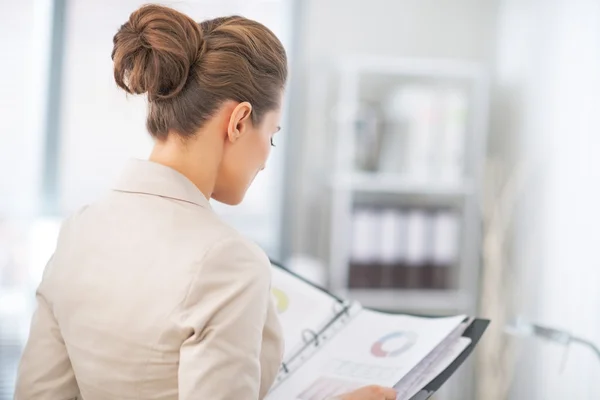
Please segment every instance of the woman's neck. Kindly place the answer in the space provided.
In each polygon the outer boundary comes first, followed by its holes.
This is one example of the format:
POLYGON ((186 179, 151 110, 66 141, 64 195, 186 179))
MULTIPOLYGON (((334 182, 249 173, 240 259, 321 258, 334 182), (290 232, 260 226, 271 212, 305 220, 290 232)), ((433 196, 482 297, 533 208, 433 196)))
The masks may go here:
POLYGON ((220 152, 218 148, 204 140, 196 138, 188 139, 184 142, 175 135, 170 135, 167 140, 156 142, 149 159, 154 162, 167 166, 177 171, 187 177, 203 194, 208 200, 212 197, 217 177, 220 160, 220 152))

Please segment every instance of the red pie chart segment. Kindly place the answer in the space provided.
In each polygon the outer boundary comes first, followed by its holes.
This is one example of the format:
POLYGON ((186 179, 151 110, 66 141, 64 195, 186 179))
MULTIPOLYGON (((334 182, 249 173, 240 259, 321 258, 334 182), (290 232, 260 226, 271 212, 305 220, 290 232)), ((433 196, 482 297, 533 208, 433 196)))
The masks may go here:
POLYGON ((382 358, 385 357, 395 357, 401 354, 411 348, 415 344, 417 339, 417 335, 413 332, 408 332, 401 331, 397 332, 393 332, 389 334, 384 336, 374 343, 371 347, 371 352, 374 357, 382 358), (387 348, 388 349, 384 348, 385 343, 393 339, 404 339, 402 345, 396 348, 391 349, 387 348))

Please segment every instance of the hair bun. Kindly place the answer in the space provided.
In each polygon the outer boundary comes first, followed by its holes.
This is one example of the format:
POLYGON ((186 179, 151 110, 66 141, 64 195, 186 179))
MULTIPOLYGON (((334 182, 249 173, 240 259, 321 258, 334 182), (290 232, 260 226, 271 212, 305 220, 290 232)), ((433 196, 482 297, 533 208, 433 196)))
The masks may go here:
POLYGON ((112 58, 114 62, 114 77, 117 85, 129 93, 134 94, 148 93, 148 100, 152 100, 172 98, 181 92, 186 83, 192 67, 196 62, 203 47, 202 33, 198 24, 186 15, 167 7, 156 5, 148 5, 142 7, 131 14, 129 20, 123 24, 113 39, 113 45, 112 58))

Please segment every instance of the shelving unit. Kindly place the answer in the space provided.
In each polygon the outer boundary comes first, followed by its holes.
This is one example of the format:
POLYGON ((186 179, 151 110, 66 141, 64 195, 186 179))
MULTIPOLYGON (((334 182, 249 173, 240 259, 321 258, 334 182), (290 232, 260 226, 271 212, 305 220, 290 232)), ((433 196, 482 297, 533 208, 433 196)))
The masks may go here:
MULTIPOLYGON (((477 308, 481 239, 480 201, 487 132, 488 84, 483 68, 475 63, 443 60, 421 60, 363 56, 354 56, 340 60, 338 72, 340 79, 334 118, 336 138, 334 166, 330 179, 331 199, 330 210, 329 287, 331 291, 359 301, 366 307, 390 311, 429 315, 476 314, 477 308), (400 85, 416 82, 433 83, 458 82, 468 95, 468 107, 463 176, 457 181, 418 180, 401 174, 357 170, 354 166, 356 149, 356 118, 362 95, 372 99, 380 92, 389 90, 390 81, 400 85), (457 263, 451 270, 452 287, 445 289, 349 288, 349 274, 353 209, 359 204, 368 207, 389 204, 419 206, 451 207, 460 216, 460 245, 457 263), (369 78, 374 82, 369 88, 369 78)), ((472 398, 472 367, 459 378, 461 384, 454 385, 452 397, 467 399, 472 398)))

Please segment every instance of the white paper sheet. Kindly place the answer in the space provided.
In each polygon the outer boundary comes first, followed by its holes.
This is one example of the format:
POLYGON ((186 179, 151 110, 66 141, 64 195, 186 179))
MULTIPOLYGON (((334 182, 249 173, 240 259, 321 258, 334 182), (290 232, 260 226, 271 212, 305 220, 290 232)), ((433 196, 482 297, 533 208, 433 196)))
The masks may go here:
POLYGON ((412 388, 408 390, 406 398, 410 399, 446 369, 471 343, 471 339, 466 337, 460 337, 459 339, 446 349, 440 358, 425 374, 421 375, 412 388))
POLYGON ((432 351, 464 320, 464 316, 444 318, 420 318, 402 315, 390 315, 362 309, 353 319, 311 354, 307 353, 302 366, 292 372, 289 377, 276 386, 268 396, 268 400, 323 400, 352 390, 365 385, 374 384, 393 386, 415 367, 424 358, 432 351))
POLYGON ((303 331, 308 329, 316 331, 333 317, 339 309, 339 302, 328 294, 295 277, 282 269, 274 267, 272 271, 272 293, 282 327, 285 343, 285 353, 284 360, 303 343, 303 331))
POLYGON ((470 322, 470 320, 466 320, 458 326, 431 352, 400 381, 394 386, 398 391, 398 399, 406 399, 410 398, 407 394, 412 388, 417 387, 416 385, 421 377, 427 373, 427 371, 434 367, 443 357, 447 350, 453 346, 462 335, 470 322))

